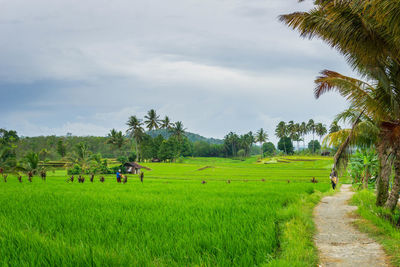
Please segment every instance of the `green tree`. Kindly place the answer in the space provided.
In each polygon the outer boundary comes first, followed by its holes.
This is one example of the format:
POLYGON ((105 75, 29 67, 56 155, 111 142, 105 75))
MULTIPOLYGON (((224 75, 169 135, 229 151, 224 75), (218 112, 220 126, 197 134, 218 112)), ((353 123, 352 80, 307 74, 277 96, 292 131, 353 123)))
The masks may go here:
POLYGON ((311 140, 308 144, 308 148, 311 153, 315 154, 316 152, 317 151, 321 149, 321 146, 319 142, 317 141, 319 140, 311 140))
POLYGON ((292 154, 294 153, 294 149, 293 144, 290 138, 288 137, 281 137, 278 143, 278 149, 285 152, 285 154, 292 154))
POLYGON ((315 131, 318 136, 319 136, 320 140, 320 143, 322 138, 322 137, 326 135, 327 134, 327 130, 325 126, 321 123, 317 123, 315 126, 315 131))
POLYGON ((268 136, 266 132, 265 132, 262 127, 256 134, 256 139, 255 137, 256 142, 259 142, 260 144, 260 148, 261 152, 260 159, 262 159, 263 155, 263 144, 268 140, 268 136))
MULTIPOLYGON (((282 140, 283 140, 283 138, 287 137, 288 133, 288 130, 285 122, 281 121, 277 126, 275 130, 275 135, 282 140)), ((282 150, 286 153, 284 154, 288 154, 288 151, 286 147, 286 142, 282 142, 283 146, 284 149, 280 149, 278 144, 278 149, 282 150)))
POLYGON ((351 157, 350 161, 349 172, 350 175, 353 179, 353 183, 362 183, 364 189, 368 188, 368 184, 371 178, 372 177, 377 175, 379 168, 379 162, 376 154, 374 150, 370 149, 360 149, 362 150, 357 150, 355 154, 351 157))
POLYGON ((64 140, 58 140, 57 145, 57 151, 59 155, 63 158, 67 155, 66 154, 67 150, 65 145, 63 141, 64 140))
POLYGON ((135 142, 136 156, 136 161, 138 161, 139 157, 139 146, 140 142, 143 137, 144 133, 144 130, 142 126, 143 124, 140 119, 139 119, 135 116, 131 116, 128 121, 127 123, 128 127, 127 132, 131 138, 133 138, 135 142))
POLYGON ((160 121, 159 117, 154 109, 151 109, 147 114, 145 117, 146 120, 144 121, 146 125, 146 126, 149 130, 158 129, 159 127, 160 121))
MULTIPOLYGON (((392 189, 385 206, 393 210, 396 207, 400 189, 400 142, 393 142, 393 140, 400 140, 400 98, 399 92, 400 68, 400 46, 398 41, 400 37, 400 6, 398 1, 392 0, 385 1, 373 0, 369 1, 351 0, 349 1, 314 1, 314 7, 308 12, 298 12, 281 16, 281 20, 293 28, 299 30, 301 35, 305 37, 319 37, 343 54, 351 65, 367 79, 372 82, 373 86, 359 80, 345 76, 335 72, 326 70, 317 79, 317 88, 315 94, 318 97, 327 91, 336 90, 352 104, 358 110, 374 120, 380 129, 379 140, 376 145, 381 164, 381 169, 378 181, 378 189, 381 183, 388 184, 387 182, 390 177, 386 171, 391 163, 389 155, 394 155, 393 165, 395 172, 395 177, 392 189)), ((357 125, 353 124, 352 131, 336 152, 334 166, 338 162, 350 140, 355 132, 353 130, 357 125)), ((383 202, 378 191, 377 203, 379 206, 383 202)))
POLYGON ((123 146, 126 141, 124 135, 123 137, 122 131, 118 131, 114 129, 112 129, 109 134, 108 134, 106 143, 114 146, 120 150, 122 146, 123 146))
POLYGON ((276 149, 273 143, 271 142, 266 142, 268 143, 264 143, 262 149, 263 147, 263 153, 268 156, 273 156, 275 153, 276 149))
MULTIPOLYGON (((313 119, 310 119, 307 124, 307 127, 308 133, 312 133, 312 142, 313 140, 312 144, 314 144, 315 137, 316 125, 313 119)), ((315 147, 314 149, 313 147, 311 151, 315 151, 315 147)))
POLYGON ((32 174, 36 175, 39 171, 39 155, 36 153, 32 151, 29 151, 24 157, 22 161, 22 169, 27 172, 32 172, 32 174))
POLYGON ((170 130, 174 125, 171 122, 168 116, 164 116, 166 117, 162 120, 161 121, 161 128, 164 129, 170 130))
POLYGON ((341 127, 339 126, 337 121, 336 120, 332 122, 329 128, 329 134, 337 132, 341 130, 341 127))

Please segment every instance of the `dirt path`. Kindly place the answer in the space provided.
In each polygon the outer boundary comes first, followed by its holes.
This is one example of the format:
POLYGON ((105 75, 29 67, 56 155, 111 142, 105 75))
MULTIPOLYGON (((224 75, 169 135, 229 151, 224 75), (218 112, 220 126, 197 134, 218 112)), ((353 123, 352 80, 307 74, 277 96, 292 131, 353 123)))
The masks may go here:
POLYGON ((358 267, 377 266, 390 266, 387 258, 381 246, 365 234, 360 232, 351 225, 352 219, 349 213, 357 209, 355 206, 349 206, 348 202, 354 193, 350 189, 351 185, 342 185, 341 191, 333 196, 324 197, 319 205, 315 208, 314 215, 315 222, 318 231, 315 237, 315 243, 319 250, 321 266, 354 266, 358 267))

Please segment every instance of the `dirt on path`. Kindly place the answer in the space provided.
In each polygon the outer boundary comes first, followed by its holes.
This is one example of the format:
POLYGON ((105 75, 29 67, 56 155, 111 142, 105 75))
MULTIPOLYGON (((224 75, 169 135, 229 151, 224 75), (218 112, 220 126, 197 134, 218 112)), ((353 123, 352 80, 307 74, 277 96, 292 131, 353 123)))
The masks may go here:
POLYGON ((355 219, 351 217, 351 212, 358 208, 350 205, 348 203, 354 193, 351 190, 351 185, 341 185, 341 191, 332 196, 324 197, 318 206, 314 209, 314 218, 317 229, 317 233, 315 237, 315 242, 319 251, 320 259, 320 266, 350 266, 363 267, 372 266, 376 267, 381 266, 390 266, 389 261, 380 244, 379 244, 365 234, 357 230, 352 224, 355 219))

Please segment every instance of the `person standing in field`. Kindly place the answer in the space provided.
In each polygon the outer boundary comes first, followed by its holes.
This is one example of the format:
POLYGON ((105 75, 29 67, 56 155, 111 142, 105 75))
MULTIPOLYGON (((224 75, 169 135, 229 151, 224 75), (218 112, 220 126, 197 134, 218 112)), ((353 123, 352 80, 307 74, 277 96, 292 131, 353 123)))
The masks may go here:
POLYGON ((330 178, 333 190, 337 189, 336 188, 336 186, 338 182, 337 172, 333 169, 332 170, 332 171, 330 175, 330 178))
POLYGON ((120 183, 121 181, 121 170, 118 170, 116 174, 117 182, 120 183))

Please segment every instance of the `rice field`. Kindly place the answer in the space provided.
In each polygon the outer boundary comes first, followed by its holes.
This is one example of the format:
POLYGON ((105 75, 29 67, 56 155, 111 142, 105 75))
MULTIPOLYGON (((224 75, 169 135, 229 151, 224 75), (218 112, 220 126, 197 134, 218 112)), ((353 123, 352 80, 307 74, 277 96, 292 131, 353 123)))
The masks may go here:
POLYGON ((87 177, 85 183, 66 183, 67 176, 64 169, 49 173, 45 183, 38 176, 30 184, 25 176, 20 184, 16 177, 9 177, 7 183, 0 181, 0 261, 3 266, 89 266, 258 266, 262 265, 279 266, 308 266, 316 261, 316 252, 312 245, 312 224, 310 211, 319 198, 320 193, 329 191, 328 178, 331 158, 309 158, 305 161, 294 157, 274 163, 257 162, 255 158, 244 161, 224 159, 202 158, 187 159, 182 163, 141 163, 153 170, 145 172, 144 184, 140 182, 138 176, 128 175, 128 184, 117 184, 113 176, 107 176, 104 183, 99 183, 99 175, 92 184, 87 177), (315 185, 309 181, 314 175, 320 182, 315 185))

